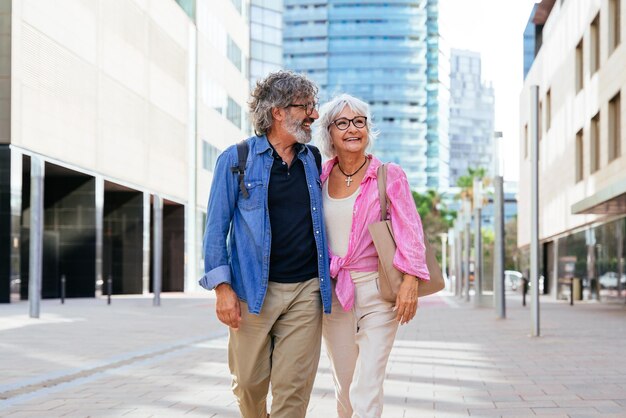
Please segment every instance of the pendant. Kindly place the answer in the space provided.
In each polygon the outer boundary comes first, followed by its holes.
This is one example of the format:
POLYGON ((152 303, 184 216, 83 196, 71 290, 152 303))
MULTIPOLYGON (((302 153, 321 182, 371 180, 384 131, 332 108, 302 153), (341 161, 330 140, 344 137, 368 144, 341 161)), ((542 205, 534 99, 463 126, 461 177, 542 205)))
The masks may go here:
POLYGON ((351 176, 347 176, 349 177, 346 177, 345 181, 347 185, 347 187, 350 187, 351 182, 353 181, 351 176))

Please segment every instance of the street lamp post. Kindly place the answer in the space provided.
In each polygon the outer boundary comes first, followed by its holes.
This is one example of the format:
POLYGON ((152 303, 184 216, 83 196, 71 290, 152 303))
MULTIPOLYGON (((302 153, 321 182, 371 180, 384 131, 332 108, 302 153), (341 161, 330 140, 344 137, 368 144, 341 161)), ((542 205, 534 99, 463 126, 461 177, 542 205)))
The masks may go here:
POLYGON ((454 292, 455 284, 452 280, 452 277, 457 277, 456 264, 456 240, 454 228, 449 228, 447 234, 447 242, 448 244, 447 249, 449 249, 449 258, 448 262, 450 274, 447 276, 448 280, 448 289, 450 292, 454 292))
POLYGON ((448 233, 439 233, 439 236, 441 240, 442 259, 441 260, 442 274, 446 283, 448 283, 447 264, 447 243, 448 233))
POLYGON ((482 291, 483 267, 482 240, 482 233, 481 229, 482 225, 482 179, 474 178, 473 188, 474 208, 474 228, 475 226, 474 235, 474 283, 475 295, 474 302, 477 307, 481 305, 482 291))
POLYGON ((538 218, 539 214, 538 201, 538 190, 539 186, 538 181, 539 142, 538 137, 539 135, 538 126, 540 114, 538 109, 539 97, 539 87, 535 85, 530 87, 530 102, 531 106, 530 119, 530 128, 531 138, 530 145, 531 175, 531 194, 530 198, 531 210, 531 218, 530 233, 531 237, 530 248, 530 272, 532 288, 531 293, 531 324, 532 336, 538 337, 540 334, 539 299, 539 237, 538 218))
POLYGON ((466 200, 463 202, 464 206, 463 214, 464 212, 464 236, 465 258, 464 265, 465 269, 464 280, 464 291, 465 301, 470 302, 470 296, 469 292, 470 286, 470 278, 471 242, 471 204, 469 200, 466 200))
POLYGON ((494 132, 494 224, 494 254, 493 273, 494 305, 496 308, 498 318, 504 319, 506 316, 504 274, 504 261, 505 257, 504 240, 504 206, 503 177, 501 174, 499 152, 499 139, 502 138, 502 132, 494 132))

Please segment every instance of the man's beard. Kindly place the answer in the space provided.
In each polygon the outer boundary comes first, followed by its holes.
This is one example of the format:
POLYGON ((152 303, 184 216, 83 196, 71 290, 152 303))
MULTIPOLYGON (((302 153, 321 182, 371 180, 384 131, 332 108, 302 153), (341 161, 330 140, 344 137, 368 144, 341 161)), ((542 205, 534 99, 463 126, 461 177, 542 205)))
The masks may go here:
POLYGON ((295 140, 299 143, 306 144, 310 142, 312 138, 311 130, 305 130, 302 125, 303 123, 308 122, 312 124, 315 119, 307 118, 303 120, 299 120, 291 115, 289 112, 285 121, 285 128, 288 133, 294 136, 295 140))

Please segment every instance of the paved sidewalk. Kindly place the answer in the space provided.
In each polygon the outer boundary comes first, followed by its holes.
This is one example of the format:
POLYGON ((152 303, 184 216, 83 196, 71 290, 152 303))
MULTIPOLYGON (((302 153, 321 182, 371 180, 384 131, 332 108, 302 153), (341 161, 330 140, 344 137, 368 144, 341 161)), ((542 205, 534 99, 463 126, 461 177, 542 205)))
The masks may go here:
MULTIPOLYGON (((148 297, 117 297, 109 307, 104 300, 89 299, 69 300, 63 306, 57 301, 43 301, 41 320, 27 318, 27 303, 0 305, 0 417, 22 417, 238 417, 227 371, 225 329, 216 321, 210 293, 195 295, 167 295, 159 308, 153 307, 148 297)), ((530 338, 530 308, 522 308, 519 297, 508 297, 508 319, 496 320, 493 309, 476 308, 449 295, 422 298, 417 320, 401 328, 392 353, 385 388, 385 408, 383 417, 546 416, 579 417, 602 416, 626 417, 626 308, 620 304, 581 303, 572 307, 563 302, 543 301, 541 308, 542 338, 530 338)), ((319 418, 334 417, 334 395, 328 360, 323 353, 307 417, 319 418)))

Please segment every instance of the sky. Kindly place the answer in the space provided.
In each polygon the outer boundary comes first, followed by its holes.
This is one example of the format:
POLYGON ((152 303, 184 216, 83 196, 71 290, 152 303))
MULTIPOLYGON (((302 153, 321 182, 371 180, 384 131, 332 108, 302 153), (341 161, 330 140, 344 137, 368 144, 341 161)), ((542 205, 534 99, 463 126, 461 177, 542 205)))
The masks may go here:
POLYGON ((503 163, 505 180, 517 181, 519 177, 519 98, 523 83, 523 33, 535 0, 439 0, 440 32, 449 48, 470 50, 481 53, 482 63, 482 77, 484 81, 493 83, 495 95, 495 130, 504 132, 499 152, 503 163))

